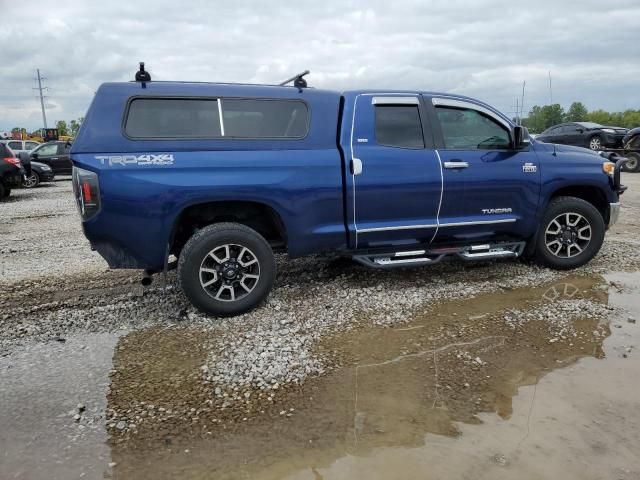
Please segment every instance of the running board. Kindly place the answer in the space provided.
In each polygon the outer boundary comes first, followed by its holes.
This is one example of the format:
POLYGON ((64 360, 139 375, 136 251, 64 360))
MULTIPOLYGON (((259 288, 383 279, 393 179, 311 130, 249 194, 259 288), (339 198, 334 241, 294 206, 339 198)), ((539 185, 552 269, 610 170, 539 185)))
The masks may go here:
POLYGON ((511 242, 507 243, 485 244, 460 247, 448 247, 425 250, 400 251, 396 252, 354 255, 353 260, 368 267, 379 268, 413 267, 438 263, 447 256, 456 256, 466 261, 511 258, 519 257, 523 253, 525 246, 525 242, 511 242))

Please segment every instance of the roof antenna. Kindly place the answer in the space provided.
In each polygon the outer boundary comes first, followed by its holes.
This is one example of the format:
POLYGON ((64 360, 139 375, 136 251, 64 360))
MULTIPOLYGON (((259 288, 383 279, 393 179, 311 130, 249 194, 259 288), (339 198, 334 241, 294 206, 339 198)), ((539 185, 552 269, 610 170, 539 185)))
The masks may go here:
POLYGON ((146 88, 146 83, 144 82, 149 82, 151 81, 151 77, 149 73, 144 69, 144 62, 139 62, 139 71, 136 72, 135 77, 135 81, 143 83, 142 84, 142 88, 146 88))
POLYGON ((307 88, 307 82, 303 77, 311 72, 309 70, 305 70, 305 71, 298 74, 290 78, 279 84, 279 86, 285 86, 293 81, 296 88, 300 89, 307 88))

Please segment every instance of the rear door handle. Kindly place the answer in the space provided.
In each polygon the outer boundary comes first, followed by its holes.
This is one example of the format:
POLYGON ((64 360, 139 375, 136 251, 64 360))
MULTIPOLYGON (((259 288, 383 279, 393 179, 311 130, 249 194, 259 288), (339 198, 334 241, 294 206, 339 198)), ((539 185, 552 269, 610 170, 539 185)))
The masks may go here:
POLYGON ((449 169, 460 169, 467 168, 469 167, 469 163, 464 161, 446 161, 443 163, 443 167, 449 169))

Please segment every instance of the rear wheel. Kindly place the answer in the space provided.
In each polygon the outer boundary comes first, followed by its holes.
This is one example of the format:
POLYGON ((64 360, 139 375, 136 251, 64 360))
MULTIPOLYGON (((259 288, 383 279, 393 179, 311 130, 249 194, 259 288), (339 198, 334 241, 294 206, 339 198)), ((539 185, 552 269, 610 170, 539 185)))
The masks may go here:
POLYGON ((631 152, 623 155, 628 159, 626 163, 621 170, 628 172, 636 172, 640 171, 640 153, 631 152))
POLYGON ((1 183, 0 184, 0 200, 7 198, 10 194, 11 193, 11 189, 6 187, 1 183))
POLYGON ((597 254, 604 240, 605 227, 603 218, 599 211, 590 203, 579 198, 571 197, 559 197, 552 200, 545 213, 538 235, 536 247, 536 259, 543 265, 558 269, 569 269, 578 267, 587 263, 597 254))
POLYGON ((26 175, 23 179, 22 186, 25 188, 34 188, 38 186, 40 182, 40 180, 39 176, 33 169, 31 175, 27 176, 26 175))
POLYGON ((193 305, 203 312, 220 316, 229 316, 241 314, 254 308, 265 299, 272 287, 275 277, 275 260, 271 248, 264 238, 254 230, 241 224, 231 223, 220 223, 205 227, 191 237, 181 252, 178 268, 178 273, 182 289, 193 305))
POLYGON ((589 148, 592 150, 597 151, 602 150, 602 141, 600 137, 601 136, 595 135, 589 139, 589 148))

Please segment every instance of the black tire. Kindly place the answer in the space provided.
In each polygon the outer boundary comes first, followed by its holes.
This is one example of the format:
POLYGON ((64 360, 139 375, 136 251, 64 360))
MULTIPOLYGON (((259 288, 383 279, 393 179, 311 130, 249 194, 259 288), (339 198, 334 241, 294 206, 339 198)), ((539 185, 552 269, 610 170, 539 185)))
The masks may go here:
POLYGON ((630 152, 622 155, 628 159, 627 163, 623 166, 622 170, 626 172, 636 172, 640 171, 640 153, 634 152, 630 152))
POLYGON ((233 223, 217 223, 201 229, 190 238, 181 252, 178 264, 178 274, 181 286, 185 294, 194 306, 205 313, 221 316, 232 316, 241 314, 253 309, 267 297, 274 283, 276 272, 275 258, 269 244, 260 234, 245 225, 233 223), (229 262, 218 262, 214 260, 222 255, 219 251, 225 252, 225 258, 229 258, 229 262), (230 279, 226 277, 229 272, 235 272, 236 276, 230 279), (244 268, 243 264, 250 264, 252 258, 257 261, 244 268), (243 249, 249 250, 241 260, 243 249), (213 273, 219 266, 221 271, 213 273), (210 289, 204 284, 211 283, 210 289), (245 292, 250 287, 250 292, 245 292), (215 251, 214 256, 210 254, 215 251))
POLYGON ((27 188, 28 189, 37 187, 40 183, 40 178, 37 172, 33 170, 32 171, 31 175, 26 178, 23 178, 22 184, 23 188, 27 188), (26 180, 29 179, 30 181, 26 180))
POLYGON ((595 135, 591 137, 590 137, 588 141, 588 148, 594 151, 599 151, 603 149, 603 146, 602 139, 599 135, 595 135))
POLYGON ((9 196, 9 195, 10 191, 11 190, 9 190, 5 188, 3 184, 0 181, 0 200, 1 200, 9 196), (9 191, 9 193, 7 193, 7 190, 9 191))
POLYGON ((545 212, 537 237, 535 257, 538 263, 553 268, 562 270, 576 268, 589 262, 599 251, 604 240, 605 228, 604 219, 598 210, 590 203, 582 199, 573 197, 557 197, 550 202, 545 212), (575 230, 584 231, 577 234, 569 224, 565 232, 561 230, 563 218, 567 222, 566 215, 569 214, 571 224, 579 217, 575 230), (584 237, 589 235, 589 241, 579 237, 584 237), (554 252, 560 246, 559 252, 554 252), (555 229, 559 229, 557 235, 555 229), (586 225, 589 229, 585 230, 586 225))

